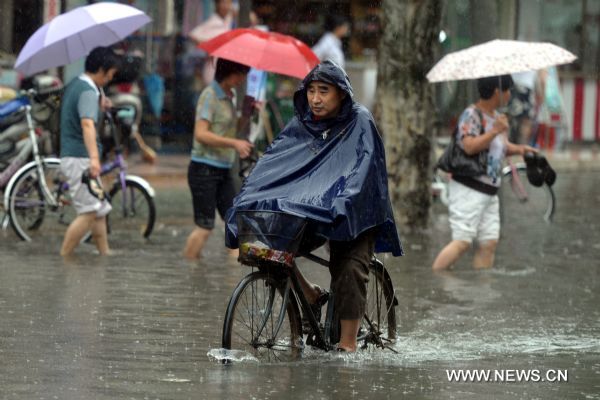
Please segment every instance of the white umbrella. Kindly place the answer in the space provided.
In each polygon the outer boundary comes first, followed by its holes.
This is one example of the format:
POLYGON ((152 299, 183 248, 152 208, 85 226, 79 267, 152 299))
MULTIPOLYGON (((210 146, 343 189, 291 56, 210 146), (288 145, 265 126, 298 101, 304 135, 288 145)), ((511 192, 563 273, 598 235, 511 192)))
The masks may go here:
POLYGON ((15 64, 15 69, 27 76, 43 71, 50 68, 69 64, 85 56, 94 48, 100 46, 108 46, 118 42, 152 20, 139 9, 124 4, 101 2, 87 6, 79 7, 56 17, 41 27, 30 37, 20 53, 15 64))
POLYGON ((550 43, 506 40, 493 40, 488 42, 448 54, 441 59, 426 75, 427 79, 431 82, 449 81, 471 79, 542 69, 547 67, 574 62, 577 57, 569 51, 550 43))

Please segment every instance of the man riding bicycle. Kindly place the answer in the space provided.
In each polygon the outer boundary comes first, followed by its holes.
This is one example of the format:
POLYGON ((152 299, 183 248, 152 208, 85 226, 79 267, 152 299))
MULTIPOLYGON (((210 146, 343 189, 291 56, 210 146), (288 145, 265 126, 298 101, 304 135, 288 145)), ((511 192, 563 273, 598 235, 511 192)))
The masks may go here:
MULTIPOLYGON (((384 147, 370 111, 352 99, 353 91, 345 71, 331 61, 325 61, 314 68, 305 78, 294 96, 295 116, 277 137, 248 177, 227 216, 226 245, 231 248, 239 247, 236 220, 236 211, 250 210, 279 211, 305 217, 308 221, 308 229, 305 233, 300 252, 313 249, 329 240, 331 284, 334 295, 334 305, 341 322, 341 335, 337 350, 354 352, 358 346, 356 341, 361 319, 365 313, 369 263, 374 252, 390 252, 395 256, 402 256, 402 247, 397 232, 388 193, 384 147)), ((309 301, 317 302, 320 292, 318 286, 305 282, 303 289, 309 301)))

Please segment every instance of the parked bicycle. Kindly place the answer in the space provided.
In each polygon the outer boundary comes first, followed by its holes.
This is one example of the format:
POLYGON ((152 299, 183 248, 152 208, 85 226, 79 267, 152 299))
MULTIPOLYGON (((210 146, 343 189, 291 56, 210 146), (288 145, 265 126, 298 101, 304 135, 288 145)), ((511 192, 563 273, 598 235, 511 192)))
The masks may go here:
MULTIPOLYGON (((15 174, 9 183, 5 195, 5 204, 13 229, 22 240, 30 241, 37 238, 52 235, 62 236, 75 215, 71 202, 68 185, 60 174, 60 159, 54 158, 40 159, 26 165, 15 174)), ((127 232, 137 232, 147 239, 153 231, 156 215, 154 200, 154 190, 148 182, 141 177, 127 174, 127 166, 123 157, 120 144, 122 140, 114 122, 115 117, 121 124, 126 123, 132 111, 126 109, 113 109, 105 114, 108 126, 115 138, 115 156, 113 160, 103 165, 101 174, 106 175, 115 170, 118 171, 113 185, 108 193, 113 205, 113 210, 107 221, 110 231, 127 232)))
MULTIPOLYGON (((317 319, 301 287, 300 281, 295 272, 295 257, 303 257, 317 264, 328 267, 328 261, 309 252, 298 252, 305 224, 300 218, 287 214, 286 231, 290 232, 290 226, 298 226, 298 232, 286 235, 263 234, 260 229, 260 214, 272 213, 247 211, 243 219, 238 213, 238 222, 241 264, 258 269, 243 277, 230 298, 224 321, 222 340, 222 348, 246 351, 258 359, 265 361, 287 361, 296 359, 302 355, 306 344, 327 351, 332 350, 339 340, 340 330, 333 299, 336 293, 331 293, 326 304, 326 314, 323 322, 317 319), (281 250, 256 247, 260 243, 268 242, 281 250), (303 329, 302 319, 308 320, 308 329, 303 329)), ((369 270, 369 280, 367 292, 367 308, 361 322, 358 337, 359 347, 363 349, 370 347, 391 349, 397 335, 396 315, 395 308, 398 304, 390 276, 381 261, 373 257, 369 270)))
MULTIPOLYGON (((53 124, 60 102, 60 94, 62 90, 62 84, 55 77, 41 76, 34 80, 34 87, 26 91, 21 91, 19 97, 2 104, 0 110, 0 190, 7 194, 11 179, 29 161, 29 165, 39 165, 42 169, 44 164, 41 157, 55 152, 51 130, 56 128, 53 124)), ((3 207, 4 214, 1 219, 3 228, 8 227, 9 219, 7 208, 3 207)))

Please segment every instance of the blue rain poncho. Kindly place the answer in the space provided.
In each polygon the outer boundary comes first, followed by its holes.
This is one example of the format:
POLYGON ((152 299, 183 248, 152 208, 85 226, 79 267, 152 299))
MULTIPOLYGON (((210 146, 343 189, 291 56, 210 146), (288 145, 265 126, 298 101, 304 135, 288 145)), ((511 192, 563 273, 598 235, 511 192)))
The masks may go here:
POLYGON ((352 99, 352 88, 345 72, 333 62, 325 61, 314 68, 305 78, 294 95, 295 116, 281 132, 262 156, 244 183, 226 217, 226 245, 230 248, 238 248, 236 210, 280 211, 304 217, 311 223, 308 234, 337 241, 350 241, 366 230, 377 227, 376 252, 390 252, 396 256, 402 255, 402 247, 397 232, 388 193, 386 164, 383 144, 371 114, 366 108, 352 99), (308 104, 306 88, 313 81, 323 81, 337 86, 346 93, 339 114, 331 119, 315 120, 308 104))

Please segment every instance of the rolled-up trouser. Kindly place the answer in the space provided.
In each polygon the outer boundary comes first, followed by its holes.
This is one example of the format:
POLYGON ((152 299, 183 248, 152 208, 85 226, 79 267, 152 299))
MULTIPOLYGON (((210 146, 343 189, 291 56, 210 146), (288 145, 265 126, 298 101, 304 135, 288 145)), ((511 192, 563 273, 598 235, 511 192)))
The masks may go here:
POLYGON ((362 233, 352 241, 330 241, 330 261, 331 285, 334 295, 334 305, 339 318, 343 320, 353 320, 362 318, 365 312, 367 298, 368 266, 374 253, 375 233, 373 229, 362 233))

